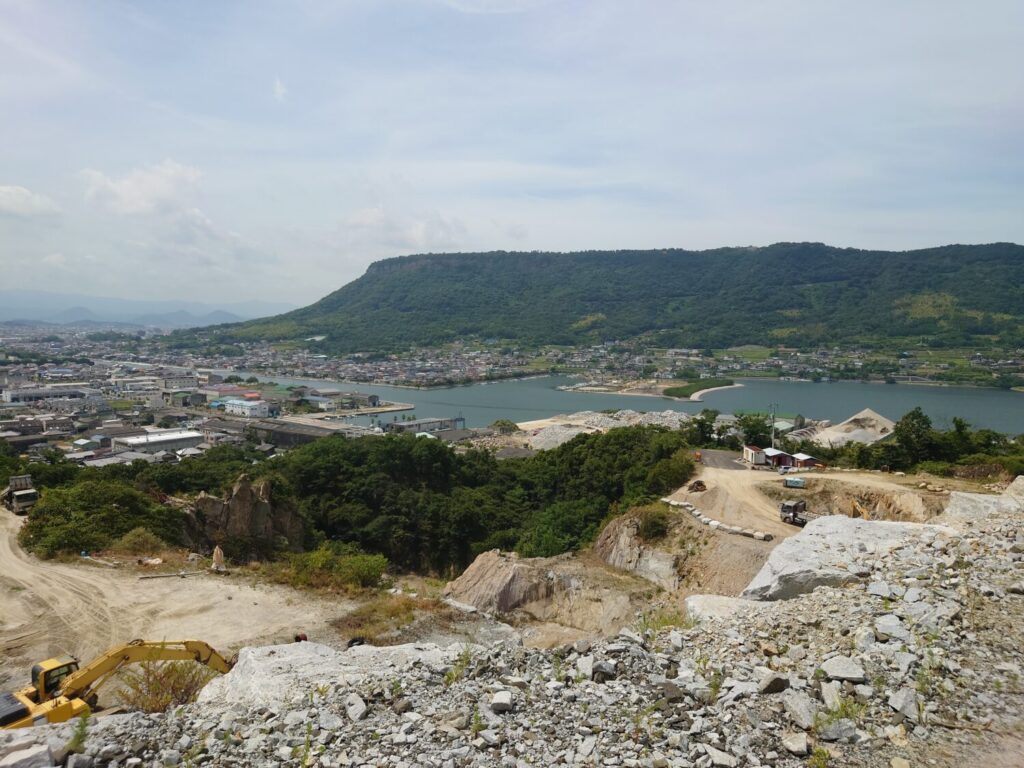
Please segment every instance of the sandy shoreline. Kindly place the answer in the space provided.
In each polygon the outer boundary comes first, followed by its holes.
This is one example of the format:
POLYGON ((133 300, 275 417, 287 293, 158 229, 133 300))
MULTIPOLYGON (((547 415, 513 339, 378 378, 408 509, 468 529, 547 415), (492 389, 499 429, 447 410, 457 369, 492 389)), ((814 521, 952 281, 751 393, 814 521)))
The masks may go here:
POLYGON ((690 402, 703 402, 702 398, 705 394, 717 391, 743 387, 743 383, 733 383, 735 384, 709 388, 697 391, 688 398, 690 402))

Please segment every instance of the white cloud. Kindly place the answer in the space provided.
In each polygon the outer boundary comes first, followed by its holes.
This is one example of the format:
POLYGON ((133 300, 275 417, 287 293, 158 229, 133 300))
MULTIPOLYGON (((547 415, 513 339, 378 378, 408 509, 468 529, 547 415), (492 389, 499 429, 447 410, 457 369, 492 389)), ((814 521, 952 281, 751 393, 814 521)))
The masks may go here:
POLYGON ((21 186, 0 186, 0 215, 5 215, 25 218, 29 217, 55 214, 60 212, 59 207, 49 198, 44 195, 33 192, 21 186))
POLYGON ((186 206, 195 191, 202 174, 198 169, 166 159, 162 163, 135 169, 120 178, 110 177, 97 170, 89 169, 83 171, 82 176, 87 180, 86 199, 102 203, 110 210, 119 214, 136 214, 159 213, 176 210, 186 206))
POLYGON ((280 77, 275 77, 272 88, 272 92, 274 100, 282 104, 286 99, 288 91, 287 88, 280 77))
POLYGON ((388 210, 382 205, 355 210, 345 221, 343 231, 353 245, 368 246, 374 250, 395 251, 427 250, 451 248, 456 247, 466 231, 465 225, 457 218, 446 218, 435 210, 416 215, 395 213, 388 210))

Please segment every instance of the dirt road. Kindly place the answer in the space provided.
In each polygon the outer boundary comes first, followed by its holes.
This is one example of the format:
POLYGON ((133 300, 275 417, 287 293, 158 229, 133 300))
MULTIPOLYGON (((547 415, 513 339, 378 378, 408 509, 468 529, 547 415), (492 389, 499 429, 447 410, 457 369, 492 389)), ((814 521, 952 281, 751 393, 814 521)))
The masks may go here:
POLYGON ((115 644, 138 638, 154 640, 199 638, 225 652, 232 651, 243 645, 288 640, 298 631, 305 631, 311 640, 323 641, 333 636, 327 623, 349 611, 354 604, 348 601, 327 601, 283 587, 255 584, 238 576, 211 576, 141 580, 134 573, 87 564, 73 565, 40 561, 20 549, 15 538, 22 521, 5 510, 0 510, 0 691, 26 681, 31 663, 56 654, 68 653, 85 660, 115 644))
MULTIPOLYGON (((780 539, 795 535, 800 529, 780 521, 778 513, 778 501, 763 493, 761 489, 768 484, 781 482, 781 478, 773 472, 759 471, 736 471, 733 465, 724 466, 720 462, 713 466, 702 466, 698 476, 707 484, 707 491, 694 493, 680 488, 671 498, 692 503, 711 518, 730 524, 765 531, 780 539)), ((825 479, 855 486, 867 487, 891 494, 916 494, 915 478, 901 478, 899 482, 886 476, 868 472, 824 472, 808 475, 816 480, 825 479)))

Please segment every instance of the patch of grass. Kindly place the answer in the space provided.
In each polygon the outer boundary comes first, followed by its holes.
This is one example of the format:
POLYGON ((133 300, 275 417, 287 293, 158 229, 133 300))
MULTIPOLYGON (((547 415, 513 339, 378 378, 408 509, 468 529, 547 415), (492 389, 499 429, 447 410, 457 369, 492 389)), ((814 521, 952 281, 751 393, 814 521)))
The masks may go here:
POLYGON ((808 768, 829 768, 831 757, 830 753, 825 749, 821 747, 815 747, 810 756, 807 764, 808 768))
POLYGON ((867 704, 862 703, 851 697, 841 696, 838 705, 829 712, 823 713, 819 712, 815 720, 815 730, 820 730, 840 720, 848 719, 858 723, 862 721, 867 711, 867 704))
POLYGON ((472 716, 470 729, 472 734, 475 736, 485 729, 485 725, 484 723, 478 707, 474 705, 472 716))
POLYGON ((405 595, 378 595, 332 623, 347 639, 359 638, 371 645, 388 644, 386 635, 412 622, 416 617, 417 611, 431 611, 443 606, 439 601, 427 599, 415 599, 405 595))
POLYGON ((217 673, 208 667, 191 661, 144 661, 121 672, 122 687, 117 694, 119 701, 128 708, 149 713, 164 712, 170 707, 193 702, 200 691, 217 673))
POLYGON ((683 385, 666 388, 663 393, 666 397, 683 398, 688 398, 697 392, 708 389, 719 387, 730 386, 735 383, 732 379, 718 378, 709 378, 696 381, 683 385))
POLYGON ((650 543, 664 539, 668 532, 670 520, 668 512, 663 508, 651 506, 643 509, 638 516, 638 524, 637 535, 642 541, 650 543))
POLYGON ((682 613, 677 607, 661 607, 643 613, 633 625, 635 630, 641 633, 649 631, 656 633, 669 628, 676 628, 691 629, 698 623, 682 613))
POLYGON ((361 589, 373 588, 381 585, 389 560, 380 554, 367 554, 345 545, 334 543, 326 543, 314 551, 292 555, 285 561, 269 564, 264 571, 272 580, 298 588, 311 588, 346 592, 361 589))
POLYGON ((711 693, 711 701, 714 702, 718 699, 724 681, 724 677, 721 670, 717 669, 713 671, 709 685, 711 693))

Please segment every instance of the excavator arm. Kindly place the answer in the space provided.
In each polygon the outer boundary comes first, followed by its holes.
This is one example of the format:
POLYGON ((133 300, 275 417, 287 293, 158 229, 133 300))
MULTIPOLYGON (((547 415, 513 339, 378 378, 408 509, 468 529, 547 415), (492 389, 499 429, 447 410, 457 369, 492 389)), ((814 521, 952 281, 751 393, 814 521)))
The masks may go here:
POLYGON ((75 660, 69 657, 49 660, 33 667, 33 686, 13 693, 0 693, 0 728, 7 729, 67 721, 89 713, 96 700, 96 691, 109 677, 128 664, 150 661, 195 661, 222 673, 230 672, 235 660, 225 658, 205 642, 193 640, 152 642, 136 640, 130 643, 113 647, 83 667, 72 671, 63 678, 56 677, 51 691, 48 682, 47 672, 62 674, 75 665, 75 660))
POLYGON ((170 641, 148 641, 136 640, 129 643, 113 647, 83 667, 69 675, 62 682, 58 695, 69 698, 80 698, 87 701, 106 680, 125 665, 148 661, 171 661, 178 660, 193 661, 206 665, 220 673, 226 673, 233 667, 234 659, 226 659, 207 643, 196 640, 170 641))

